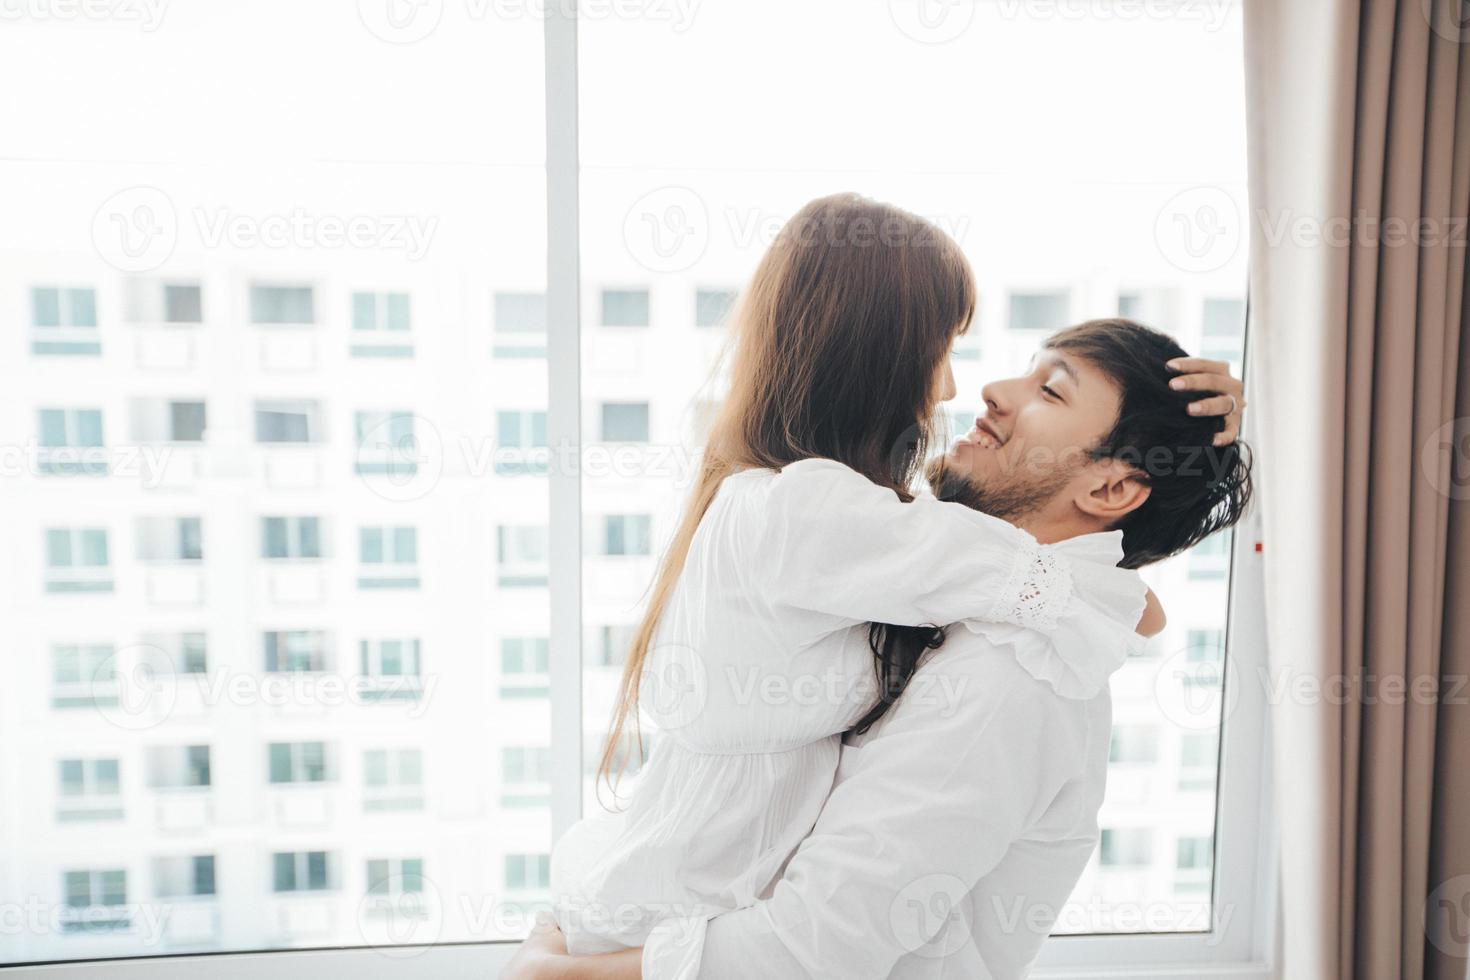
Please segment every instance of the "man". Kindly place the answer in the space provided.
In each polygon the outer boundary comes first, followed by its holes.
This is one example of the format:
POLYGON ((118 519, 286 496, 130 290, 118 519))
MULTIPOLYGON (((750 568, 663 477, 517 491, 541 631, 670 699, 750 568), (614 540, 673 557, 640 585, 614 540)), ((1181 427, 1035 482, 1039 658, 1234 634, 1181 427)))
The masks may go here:
MULTIPOLYGON (((1120 663, 1087 648, 1053 648, 1037 633, 1015 626, 968 622, 950 627, 936 656, 933 635, 878 626, 871 634, 888 695, 845 744, 837 777, 820 817, 765 901, 709 920, 669 919, 650 937, 646 950, 576 958, 559 955, 554 931, 532 937, 509 969, 508 977, 842 977, 1023 977, 1096 845, 1112 717, 1106 680, 1120 663)), ((1216 444, 1222 425, 1201 390, 1226 391, 1231 410, 1239 407, 1234 379, 1169 373, 1224 367, 1187 358, 1171 339, 1129 320, 1087 322, 1048 338, 1026 375, 985 386, 986 412, 928 473, 935 494, 1009 520, 1042 541, 1135 568, 1166 558, 1239 521, 1250 498, 1250 463, 1243 446, 1216 444)))

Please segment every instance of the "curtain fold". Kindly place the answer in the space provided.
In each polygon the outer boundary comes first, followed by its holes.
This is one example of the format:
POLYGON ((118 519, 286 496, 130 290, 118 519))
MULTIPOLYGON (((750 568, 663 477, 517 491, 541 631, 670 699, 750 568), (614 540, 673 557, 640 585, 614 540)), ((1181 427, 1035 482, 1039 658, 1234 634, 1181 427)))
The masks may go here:
POLYGON ((1466 977, 1470 924, 1470 707, 1457 681, 1470 669, 1470 438, 1464 422, 1470 402, 1466 309, 1466 217, 1470 202, 1470 31, 1457 3, 1423 0, 1376 2, 1245 0, 1251 212, 1252 402, 1267 424, 1259 426, 1270 668, 1276 679, 1308 678, 1319 695, 1281 699, 1272 708, 1282 847, 1283 976, 1290 978, 1466 977))

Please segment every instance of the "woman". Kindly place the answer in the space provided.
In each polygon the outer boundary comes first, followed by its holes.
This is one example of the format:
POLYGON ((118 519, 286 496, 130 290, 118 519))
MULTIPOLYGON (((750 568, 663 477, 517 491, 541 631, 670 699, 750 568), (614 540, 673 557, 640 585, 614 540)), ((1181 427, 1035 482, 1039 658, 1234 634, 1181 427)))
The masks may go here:
POLYGON ((626 811, 589 818, 564 835, 552 860, 557 919, 573 954, 640 947, 660 921, 706 917, 751 904, 772 882, 817 815, 835 773, 840 733, 896 698, 907 674, 876 676, 868 645, 855 642, 813 657, 816 641, 870 620, 908 627, 986 618, 1123 647, 1135 629, 1157 631, 1161 612, 1140 623, 1150 596, 1136 573, 1069 557, 1005 523, 959 506, 914 498, 909 489, 926 455, 936 405, 955 393, 948 354, 974 315, 976 285, 957 243, 917 216, 849 194, 814 200, 788 223, 761 262, 734 315, 735 349, 730 392, 712 431, 697 485, 658 575, 652 597, 629 654, 600 776, 610 781, 642 708, 661 732, 626 811))

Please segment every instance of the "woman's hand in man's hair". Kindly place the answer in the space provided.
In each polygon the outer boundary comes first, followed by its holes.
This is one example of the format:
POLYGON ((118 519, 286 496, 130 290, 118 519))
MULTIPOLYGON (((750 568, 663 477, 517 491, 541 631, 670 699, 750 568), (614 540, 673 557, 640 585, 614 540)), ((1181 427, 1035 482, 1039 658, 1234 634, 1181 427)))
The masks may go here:
POLYGON ((1218 447, 1232 443, 1239 437, 1242 413, 1246 405, 1243 382, 1230 374, 1230 365, 1226 362, 1196 357, 1183 357, 1169 361, 1167 366, 1179 375, 1169 383, 1173 389, 1183 391, 1213 392, 1213 396, 1190 402, 1189 412, 1202 416, 1224 416, 1224 428, 1214 438, 1213 444, 1218 447))

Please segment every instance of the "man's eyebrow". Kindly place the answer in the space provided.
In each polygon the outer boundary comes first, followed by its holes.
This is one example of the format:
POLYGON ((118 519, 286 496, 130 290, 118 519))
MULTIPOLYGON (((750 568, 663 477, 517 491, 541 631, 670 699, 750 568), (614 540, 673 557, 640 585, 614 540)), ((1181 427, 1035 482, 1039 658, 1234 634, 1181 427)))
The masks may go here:
POLYGON ((1044 359, 1050 366, 1060 369, 1071 379, 1072 383, 1080 388, 1081 384, 1080 378, 1075 368, 1065 356, 1053 350, 1041 351, 1033 360, 1033 364, 1037 360, 1044 359))

